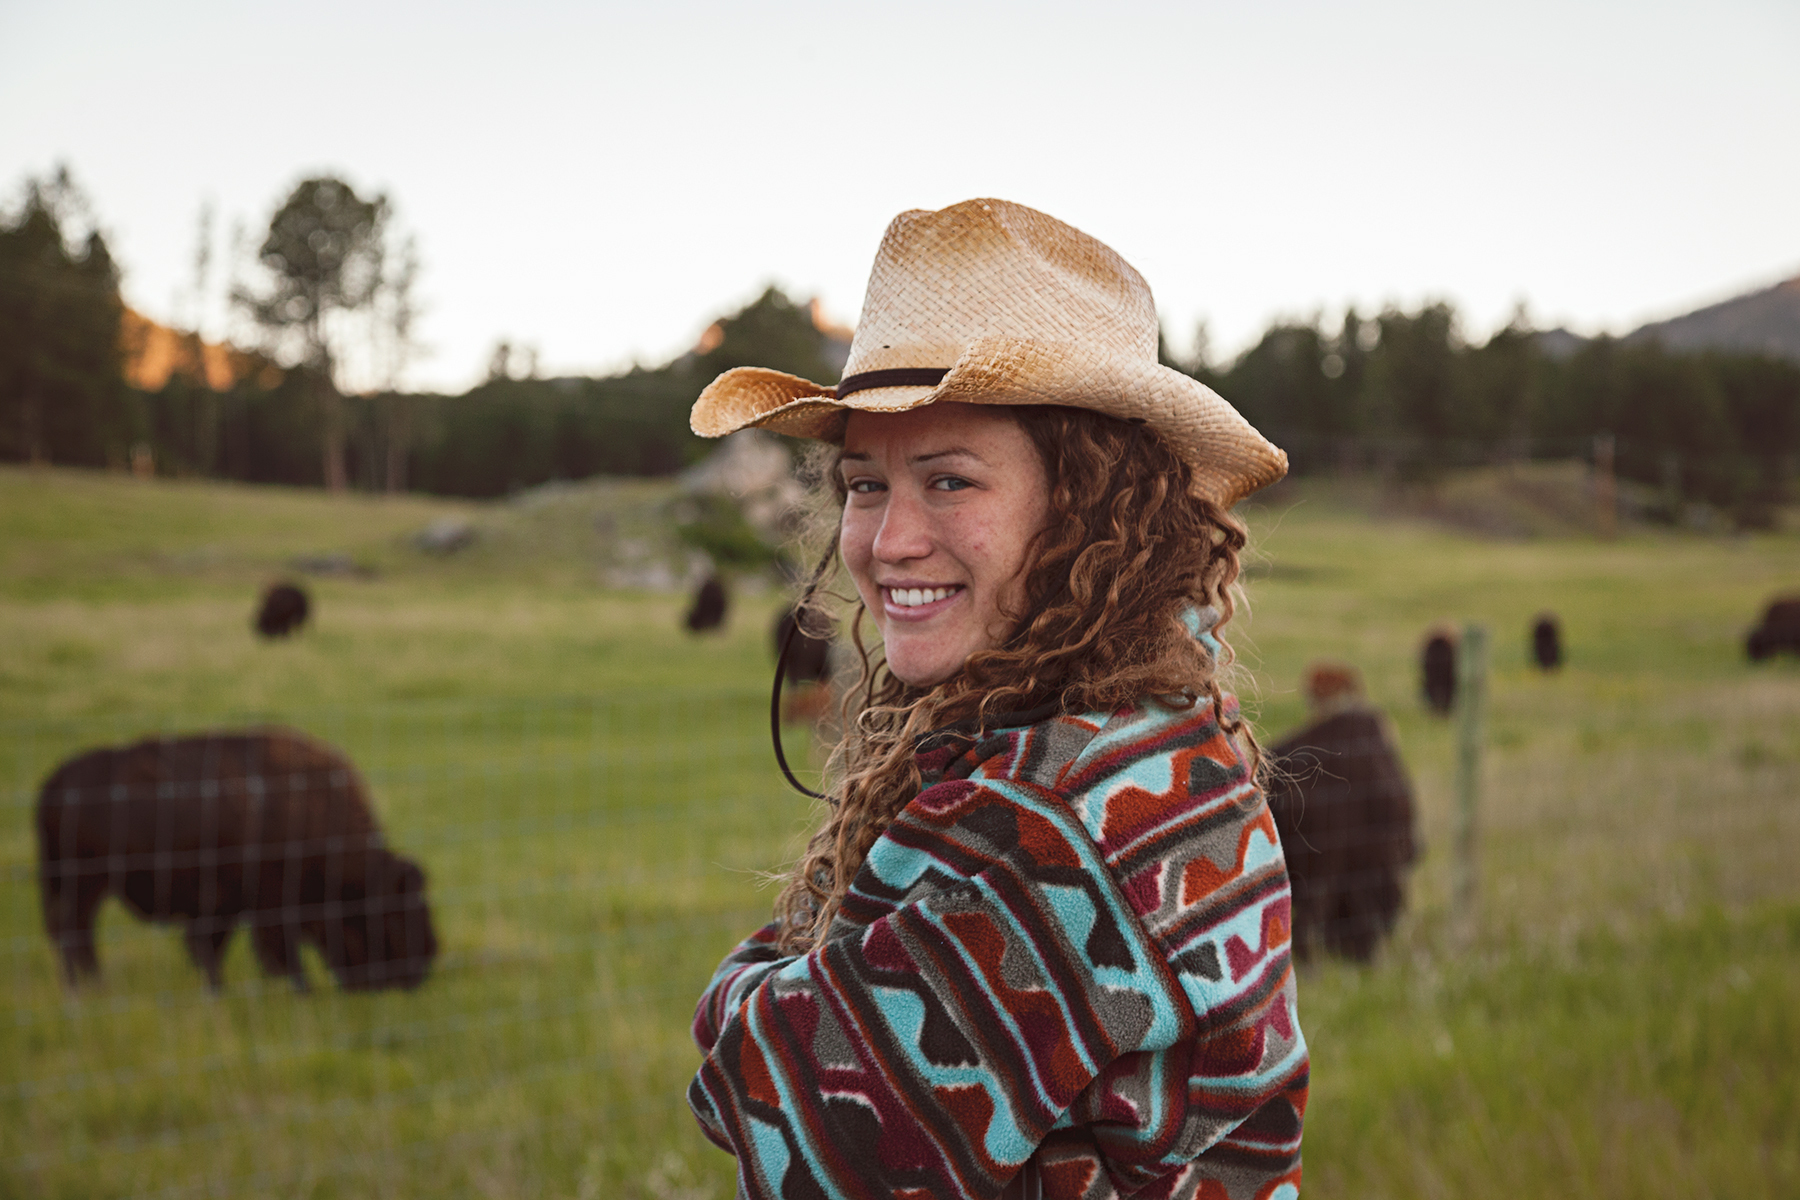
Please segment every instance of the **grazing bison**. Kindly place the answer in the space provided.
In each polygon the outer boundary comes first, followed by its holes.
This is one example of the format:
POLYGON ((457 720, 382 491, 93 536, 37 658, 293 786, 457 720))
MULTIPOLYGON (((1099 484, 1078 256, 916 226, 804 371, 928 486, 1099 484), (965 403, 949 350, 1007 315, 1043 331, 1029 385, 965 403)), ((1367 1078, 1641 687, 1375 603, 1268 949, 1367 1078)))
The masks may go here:
POLYGON ((1287 862, 1292 891, 1294 953, 1303 960, 1319 949, 1360 961, 1370 959, 1404 907, 1405 873, 1417 856, 1412 789, 1383 717, 1364 699, 1355 669, 1336 664, 1317 664, 1308 670, 1307 691, 1312 710, 1312 722, 1268 748, 1272 768, 1269 801, 1287 862))
POLYGON ((353 766, 334 749, 289 730, 265 729, 157 739, 85 752, 60 765, 41 788, 36 810, 40 884, 46 927, 70 987, 99 972, 94 943, 95 910, 112 893, 145 920, 184 923, 188 952, 216 991, 223 952, 240 919, 247 919, 256 953, 265 973, 288 976, 299 991, 307 988, 299 944, 315 944, 342 987, 352 990, 418 986, 438 950, 420 866, 387 850, 353 766))
POLYGON ((728 608, 728 594, 724 583, 718 575, 709 575, 696 591, 693 602, 684 619, 685 626, 691 632, 698 633, 718 629, 723 623, 728 608))
POLYGON ((1781 597, 1770 603, 1759 625, 1749 633, 1746 639, 1746 651, 1751 661, 1763 661, 1781 650, 1800 655, 1800 597, 1781 597))
POLYGON ((1540 669, 1547 672, 1557 670, 1563 663, 1563 652, 1560 625, 1554 614, 1546 612, 1538 615, 1532 627, 1532 651, 1535 660, 1540 669))
POLYGON ((265 590, 254 622, 255 630, 264 638, 278 638, 285 637, 303 625, 309 616, 310 604, 307 593, 298 585, 290 582, 278 582, 265 590))
POLYGON ((806 627, 810 621, 798 621, 794 608, 784 608, 773 630, 773 647, 779 660, 785 653, 784 684, 786 691, 782 707, 782 720, 787 723, 819 720, 829 711, 832 696, 830 659, 833 640, 828 631, 824 636, 817 636, 806 627))
POLYGON ((790 685, 825 682, 830 676, 829 658, 832 642, 831 635, 817 636, 797 619, 796 611, 790 607, 783 610, 773 630, 773 647, 778 657, 786 653, 785 681, 790 685), (793 639, 790 647, 788 640, 791 632, 793 639))
POLYGON ((1431 631, 1423 648, 1421 662, 1423 696, 1429 709, 1439 715, 1448 715, 1454 704, 1457 687, 1457 659, 1458 639, 1454 630, 1441 625, 1431 631))

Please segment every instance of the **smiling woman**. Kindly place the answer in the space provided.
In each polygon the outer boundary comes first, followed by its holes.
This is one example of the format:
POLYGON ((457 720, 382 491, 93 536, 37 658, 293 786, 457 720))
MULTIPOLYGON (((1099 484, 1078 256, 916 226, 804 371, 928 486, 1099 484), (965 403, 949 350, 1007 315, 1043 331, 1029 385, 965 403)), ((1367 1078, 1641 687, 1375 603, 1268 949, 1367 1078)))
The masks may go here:
MULTIPOLYGON (((741 1196, 1295 1197, 1308 1070, 1288 952, 1289 890, 1281 849, 1257 780, 1257 744, 1220 682, 1232 659, 1224 640, 1246 534, 1230 506, 1283 473, 1286 459, 1210 389, 1157 363, 1155 310, 1142 278, 1102 243, 1025 207, 991 199, 897 217, 882 242, 844 377, 833 389, 758 367, 727 371, 695 403, 693 428, 714 437, 751 424, 838 445, 828 481, 842 507, 837 553, 880 637, 829 772, 830 808, 776 903, 775 919, 729 954, 700 1000, 693 1029, 706 1058, 688 1096, 705 1133, 738 1158, 741 1196)), ((836 564, 828 560, 805 597, 813 605, 836 564)))
POLYGON ((840 537, 843 558, 865 608, 876 617, 889 672, 908 685, 927 688, 957 673, 971 654, 1002 644, 1021 610, 1026 549, 1048 520, 1049 490, 1045 468, 1022 427, 1006 411, 949 403, 897 414, 852 413, 849 418, 838 473, 846 499, 840 537))

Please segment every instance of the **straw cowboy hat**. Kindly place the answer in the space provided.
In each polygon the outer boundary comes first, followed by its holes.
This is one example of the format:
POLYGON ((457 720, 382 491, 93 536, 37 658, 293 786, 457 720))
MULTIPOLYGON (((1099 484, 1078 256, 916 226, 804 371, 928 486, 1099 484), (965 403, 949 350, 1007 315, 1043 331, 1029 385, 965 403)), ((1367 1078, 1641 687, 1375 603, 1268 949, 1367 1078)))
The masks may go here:
POLYGON ((890 224, 879 249, 843 377, 834 388, 765 368, 739 367, 721 374, 695 401, 690 425, 700 436, 719 437, 750 426, 807 438, 840 442, 848 410, 897 412, 939 402, 1080 407, 1146 424, 1193 467, 1194 493, 1226 507, 1286 474, 1286 454, 1263 438, 1231 405, 1199 381, 1158 363, 1158 323, 1150 289, 1139 273, 1103 243, 1038 211, 1003 200, 977 198, 941 210, 904 212, 890 224))

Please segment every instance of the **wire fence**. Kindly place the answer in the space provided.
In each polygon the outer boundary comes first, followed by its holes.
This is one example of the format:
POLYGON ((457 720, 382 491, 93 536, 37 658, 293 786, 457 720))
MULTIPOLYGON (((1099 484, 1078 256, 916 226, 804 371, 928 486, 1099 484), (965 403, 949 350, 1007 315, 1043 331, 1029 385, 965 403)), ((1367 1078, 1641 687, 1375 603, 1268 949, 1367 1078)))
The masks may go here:
POLYGON ((703 693, 496 704, 438 704, 205 719, 50 721, 1 728, 0 929, 9 999, 0 1052, 0 1195, 43 1196, 686 1194, 713 1165, 685 1110, 684 1087, 698 1060, 686 1033, 694 999, 723 952, 766 918, 771 896, 757 875, 791 856, 809 810, 771 771, 764 696, 727 688, 703 693), (39 876, 101 893, 92 952, 97 978, 63 964, 80 945, 39 876), (88 756, 44 787, 60 763, 147 737, 164 739, 133 755, 88 756), (422 888, 395 883, 407 862, 421 868, 422 888), (227 729, 242 736, 175 742, 174 737, 227 729), (206 967, 213 941, 223 944, 213 988, 206 967), (357 826, 357 776, 369 824, 357 826))
MULTIPOLYGON (((424 703, 315 712, 48 721, 0 726, 0 933, 7 999, 0 1013, 0 1197, 638 1196, 677 1200, 730 1194, 731 1161, 699 1138, 683 1096, 697 1059, 687 1031, 693 1002, 723 952, 766 918, 772 897, 758 874, 792 857, 811 813, 772 770, 761 689, 719 689, 536 702, 424 703), (311 991, 266 968, 255 935, 282 921, 247 909, 224 948, 215 991, 177 924, 146 921, 110 894, 97 912, 96 979, 64 983, 61 948, 46 927, 36 819, 45 781, 84 751, 206 731, 263 731, 278 724, 342 755, 358 777, 381 836, 339 831, 351 859, 377 848, 420 866, 435 949, 422 981, 340 973, 333 965, 332 922, 362 920, 368 945, 396 908, 379 890, 299 898, 297 954, 311 991)), ((1659 691, 1598 708, 1538 711, 1564 693, 1533 677, 1496 711, 1493 752, 1506 787, 1483 812, 1483 908, 1493 947, 1526 938, 1561 947, 1580 933, 1577 916, 1625 929, 1628 919, 1793 895, 1790 849, 1800 835, 1791 674, 1713 685, 1695 707, 1662 705, 1659 691), (1687 727, 1693 711, 1704 714, 1704 738, 1687 727)), ((1295 879, 1295 942, 1313 957, 1363 959, 1394 938, 1408 954, 1425 944, 1418 919, 1447 907, 1444 863, 1452 832, 1445 737, 1414 725, 1410 753, 1428 764, 1411 783, 1390 723, 1355 705, 1265 744, 1274 764, 1269 797, 1295 879)), ((292 766, 231 767, 218 750, 184 759, 212 766, 94 792, 102 812, 176 799, 220 813, 231 795, 315 794, 292 766)), ((219 871, 271 858, 216 818, 207 842, 104 854, 64 876, 116 880, 219 871)), ((330 863, 330 833, 308 828, 296 856, 330 863)), ((56 845, 79 860, 76 835, 56 845)), ((804 762, 795 728, 789 755, 804 762)))

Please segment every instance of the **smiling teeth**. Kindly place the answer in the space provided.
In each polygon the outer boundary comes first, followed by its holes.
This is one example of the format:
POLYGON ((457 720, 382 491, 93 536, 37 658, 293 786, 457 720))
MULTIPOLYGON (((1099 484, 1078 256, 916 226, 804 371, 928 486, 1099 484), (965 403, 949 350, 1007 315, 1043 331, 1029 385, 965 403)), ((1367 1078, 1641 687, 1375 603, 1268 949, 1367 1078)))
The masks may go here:
POLYGON ((951 587, 929 588, 889 589, 889 595, 892 603, 899 607, 916 607, 924 604, 946 599, 960 589, 951 587))

